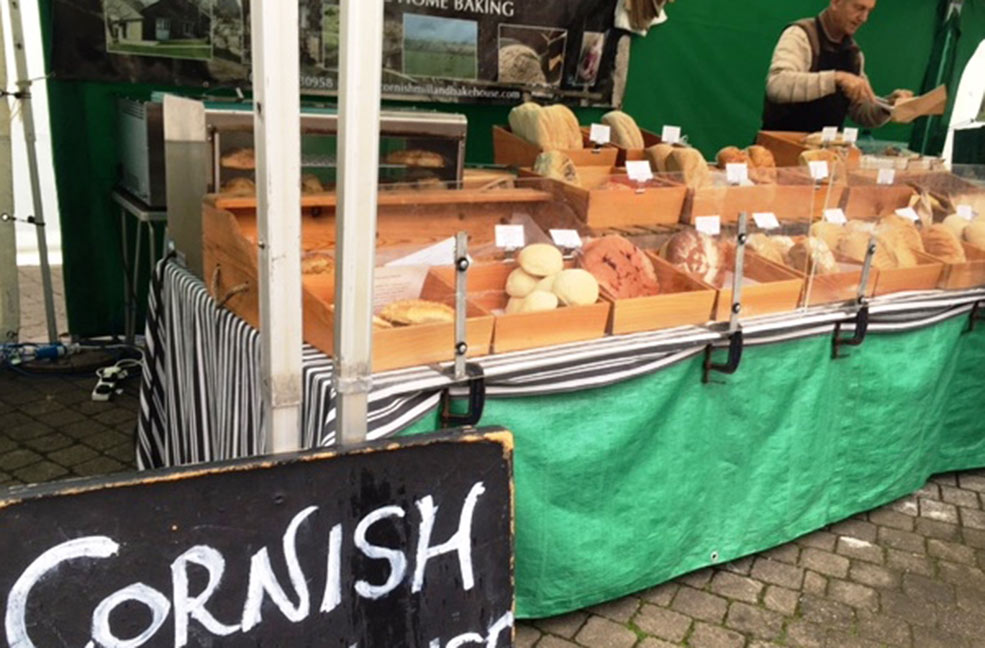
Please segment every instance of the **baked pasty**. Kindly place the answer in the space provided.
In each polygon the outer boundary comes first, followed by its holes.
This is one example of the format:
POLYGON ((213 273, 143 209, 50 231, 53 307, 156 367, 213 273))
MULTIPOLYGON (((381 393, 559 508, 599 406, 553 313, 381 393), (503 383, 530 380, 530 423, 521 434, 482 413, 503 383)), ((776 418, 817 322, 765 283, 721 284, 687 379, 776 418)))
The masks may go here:
POLYGON ((447 305, 438 302, 416 299, 410 299, 394 302, 385 306, 379 313, 380 318, 395 325, 415 325, 435 323, 453 323, 455 319, 455 310, 447 305))

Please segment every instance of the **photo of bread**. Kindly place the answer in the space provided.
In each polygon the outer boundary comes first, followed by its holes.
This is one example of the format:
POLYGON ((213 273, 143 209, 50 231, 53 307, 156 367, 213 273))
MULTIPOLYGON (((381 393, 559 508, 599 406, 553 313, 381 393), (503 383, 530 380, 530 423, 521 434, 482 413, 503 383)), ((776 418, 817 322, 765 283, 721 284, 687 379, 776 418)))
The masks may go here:
POLYGON ((548 27, 500 24, 498 35, 498 73, 497 80, 502 83, 511 83, 525 85, 542 85, 559 86, 562 80, 567 42, 567 30, 548 27))

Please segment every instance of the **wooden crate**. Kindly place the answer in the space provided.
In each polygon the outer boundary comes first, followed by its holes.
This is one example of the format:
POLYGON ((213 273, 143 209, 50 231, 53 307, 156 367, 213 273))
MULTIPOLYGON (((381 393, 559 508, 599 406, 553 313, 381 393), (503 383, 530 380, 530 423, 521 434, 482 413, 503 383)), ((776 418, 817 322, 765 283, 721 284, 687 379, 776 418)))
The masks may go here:
MULTIPOLYGON (((597 166, 584 166, 577 168, 582 185, 578 186, 554 179, 545 179, 544 189, 549 189, 559 200, 568 204, 587 226, 594 228, 624 227, 638 225, 673 224, 680 222, 688 190, 676 175, 659 175, 642 187, 628 179, 623 168, 597 166), (600 187, 610 181, 625 185, 625 190, 600 187)), ((528 169, 521 169, 521 177, 540 177, 528 169)))
MULTIPOLYGON (((588 306, 562 307, 554 311, 531 313, 496 314, 492 345, 493 353, 502 353, 588 340, 597 339, 605 336, 611 304, 601 298, 596 304, 588 306)), ((505 309, 509 298, 505 291, 507 277, 518 266, 514 263, 472 264, 468 274, 469 300, 488 313, 505 309)), ((431 273, 450 289, 454 284, 454 268, 432 268, 431 273)))
POLYGON ((967 260, 965 263, 953 264, 945 264, 940 278, 939 288, 953 290, 973 288, 985 285, 985 251, 968 243, 964 243, 967 260))
MULTIPOLYGON (((494 152, 494 162, 499 165, 519 167, 532 167, 536 159, 543 151, 540 147, 514 134, 508 127, 494 126, 492 131, 494 152)), ((570 158, 576 166, 585 166, 598 165, 611 167, 616 164, 618 150, 610 147, 565 150, 561 151, 570 158)))
POLYGON ((930 255, 917 251, 913 251, 918 260, 918 266, 888 270, 872 270, 876 275, 876 283, 874 295, 879 296, 900 292, 933 290, 938 287, 944 268, 944 264, 930 255))
MULTIPOLYGON (((610 143, 604 147, 616 149, 617 155, 615 166, 620 167, 625 167, 626 161, 639 161, 646 160, 645 149, 663 142, 660 136, 644 129, 640 129, 644 142, 644 148, 640 149, 625 149, 610 143)), ((590 127, 582 127, 583 139, 586 147, 591 147, 595 144, 589 140, 590 131, 590 127)))
POLYGON ((881 185, 877 184, 878 170, 859 170, 849 174, 848 183, 843 209, 848 219, 854 219, 872 221, 893 213, 898 209, 909 206, 911 198, 915 195, 915 190, 907 184, 899 184, 881 185))
MULTIPOLYGON (((809 133, 786 131, 760 131, 757 136, 756 143, 767 148, 772 152, 779 167, 791 167, 798 166, 800 154, 809 149, 803 142, 809 133)), ((858 168, 861 162, 861 151, 856 147, 850 147, 846 167, 850 169, 858 168)))
MULTIPOLYGON (((211 196, 203 206, 204 257, 204 271, 209 290, 215 299, 255 328, 259 329, 258 272, 255 220, 244 213, 237 214, 217 207, 218 201, 211 196)), ((373 330, 373 371, 380 371, 453 360, 454 356, 454 324, 445 323, 373 330)), ((334 276, 330 270, 323 273, 302 275, 303 339, 330 356, 334 351, 334 276)), ((492 316, 471 303, 468 308, 467 335, 471 355, 477 356, 489 353, 494 323, 492 316)), ((433 281, 425 281, 420 298, 454 305, 443 285, 433 281)), ((302 216, 306 234, 316 218, 309 213, 302 216)))
MULTIPOLYGON (((793 311, 798 307, 804 286, 804 279, 796 273, 784 267, 769 262, 754 254, 748 254, 745 258, 745 276, 757 283, 742 286, 742 318, 793 311)), ((728 286, 718 291, 713 320, 724 321, 730 320, 733 290, 728 286)))
POLYGON ((611 334, 616 335, 707 323, 711 317, 711 312, 715 302, 716 292, 714 288, 689 276, 652 252, 646 253, 653 263, 661 290, 659 295, 626 299, 616 299, 603 292, 606 299, 612 303, 612 315, 609 329, 611 334))
POLYGON ((740 213, 745 212, 751 217, 755 212, 772 212, 785 221, 806 221, 818 219, 826 206, 834 207, 838 204, 840 185, 836 185, 830 199, 827 184, 816 188, 807 174, 797 169, 782 169, 777 169, 777 182, 742 186, 713 186, 694 188, 691 192, 686 210, 686 221, 692 223, 697 216, 719 215, 724 223, 735 223, 740 213), (827 200, 832 200, 834 204, 826 205, 827 200))

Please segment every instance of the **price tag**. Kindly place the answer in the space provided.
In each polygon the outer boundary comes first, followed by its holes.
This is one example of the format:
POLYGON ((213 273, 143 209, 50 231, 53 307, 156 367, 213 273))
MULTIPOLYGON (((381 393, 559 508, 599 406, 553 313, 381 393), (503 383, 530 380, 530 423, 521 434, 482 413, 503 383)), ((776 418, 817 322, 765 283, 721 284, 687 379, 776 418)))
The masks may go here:
POLYGON ((661 139, 662 143, 671 144, 679 143, 681 139, 681 127, 677 126, 667 126, 665 125, 662 130, 661 139))
POLYGON ((966 204, 962 204, 957 206, 957 213, 960 217, 970 221, 974 219, 975 214, 971 206, 966 204))
POLYGON ((844 142, 853 144, 857 142, 858 140, 859 131, 858 128, 850 127, 846 127, 843 131, 843 138, 844 142))
POLYGON ((834 126, 830 126, 822 128, 822 134, 821 139, 822 143, 828 143, 833 142, 836 140, 838 133, 838 127, 834 126))
POLYGON ((900 216, 915 222, 920 220, 919 216, 915 210, 911 207, 907 207, 905 208, 897 209, 895 213, 900 216))
POLYGON ((590 128, 590 133, 589 140, 599 145, 608 144, 611 140, 611 129, 609 125, 596 124, 592 124, 590 128))
POLYGON ((880 185, 892 185, 895 181, 896 170, 891 168, 886 168, 884 169, 879 169, 878 174, 877 183, 880 185))
POLYGON ((495 229, 496 247, 510 250, 516 250, 525 247, 525 234, 523 225, 496 225, 495 229))
POLYGON ((581 248, 583 244, 581 238, 576 230, 564 229, 551 229, 549 232, 553 241, 557 247, 567 249, 574 249, 581 248))
POLYGON ((644 160, 642 161, 626 161, 627 176, 634 181, 643 183, 652 180, 654 176, 649 161, 644 160))
POLYGON ((844 212, 841 208, 835 208, 833 209, 828 209, 824 210, 824 217, 826 221, 834 224, 843 225, 847 223, 847 218, 844 212))
POLYGON ((776 229, 780 227, 778 220, 775 213, 769 212, 763 213, 753 213, 753 218, 757 226, 762 229, 776 229))
POLYGON ((716 216, 703 216, 695 218, 695 227, 698 231, 711 236, 718 236, 721 232, 721 225, 720 216, 714 215, 716 216))
POLYGON ((811 161, 809 164, 810 176, 816 181, 820 181, 829 177, 829 169, 827 161, 811 161))
POLYGON ((740 185, 747 184, 749 180, 748 167, 746 163, 728 163, 726 166, 727 183, 734 185, 740 185))

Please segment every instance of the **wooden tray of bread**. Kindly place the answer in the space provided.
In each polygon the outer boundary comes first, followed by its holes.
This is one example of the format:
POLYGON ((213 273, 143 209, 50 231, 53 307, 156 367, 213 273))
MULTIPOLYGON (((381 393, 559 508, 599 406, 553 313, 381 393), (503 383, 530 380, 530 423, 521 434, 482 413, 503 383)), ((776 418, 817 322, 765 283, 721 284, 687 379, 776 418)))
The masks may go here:
MULTIPOLYGON (((789 131, 760 131, 757 136, 756 143, 767 148, 773 153, 778 167, 794 167, 800 164, 801 154, 809 150, 816 150, 818 147, 807 144, 809 133, 789 131)), ((846 154, 846 166, 850 169, 857 168, 861 162, 861 151, 855 146, 843 147, 846 154)))
POLYGON ((874 296, 880 296, 901 292, 934 290, 938 287, 945 266, 941 261, 930 255, 913 249, 913 253, 917 260, 917 265, 909 267, 873 270, 876 277, 874 296))
MULTIPOLYGON (((745 282, 742 288, 742 318, 794 311, 798 307, 804 287, 804 279, 793 271, 772 263, 752 253, 745 258, 744 277, 745 282)), ((728 273, 718 291, 713 319, 717 321, 726 321, 730 319, 733 293, 731 287, 731 273, 728 273)))
POLYGON ((809 221, 828 206, 837 206, 837 200, 840 195, 829 197, 827 186, 815 187, 808 176, 796 169, 775 169, 775 182, 763 182, 742 186, 704 186, 695 188, 689 201, 688 220, 692 223, 695 216, 719 215, 724 223, 735 223, 740 213, 751 215, 758 212, 771 212, 786 221, 809 221), (828 200, 834 200, 833 205, 825 205, 828 200))
POLYGON ((859 170, 850 173, 843 201, 843 209, 847 218, 872 221, 893 213, 898 209, 910 206, 915 190, 907 184, 895 184, 881 185, 877 183, 878 170, 859 170))

